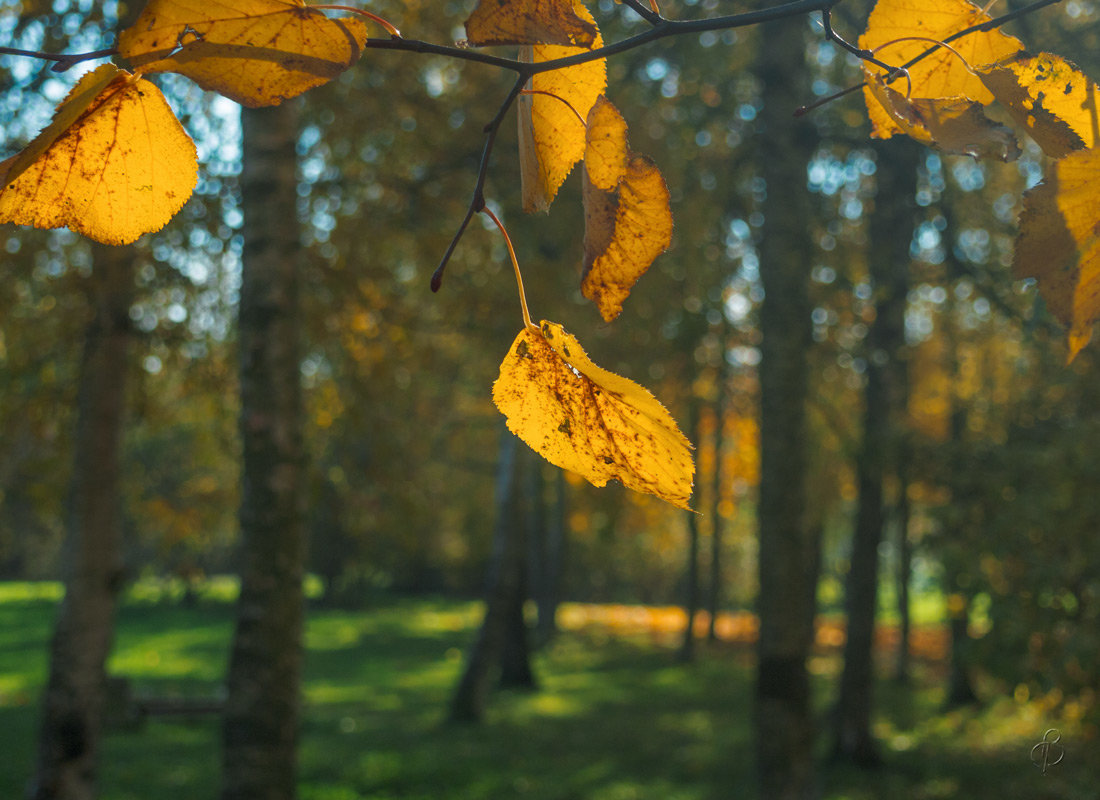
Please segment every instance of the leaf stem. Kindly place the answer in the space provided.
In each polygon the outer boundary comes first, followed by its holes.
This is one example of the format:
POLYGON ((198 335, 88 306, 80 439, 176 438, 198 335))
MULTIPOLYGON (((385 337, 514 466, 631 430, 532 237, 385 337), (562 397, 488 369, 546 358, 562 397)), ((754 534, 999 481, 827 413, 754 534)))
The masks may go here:
POLYGON ((349 6, 336 4, 320 4, 308 6, 310 8, 324 10, 344 11, 362 16, 374 22, 385 29, 393 39, 402 39, 400 31, 392 24, 383 18, 366 10, 349 6))
POLYGON ((567 100, 551 92, 543 90, 525 89, 520 93, 524 95, 543 95, 557 100, 565 104, 568 108, 575 116, 583 127, 587 127, 585 119, 580 114, 578 110, 567 100))
POLYGON ((511 239, 502 223, 489 207, 481 209, 497 226, 504 238, 514 270, 517 284, 523 320, 526 328, 535 328, 532 322, 527 305, 521 272, 511 239))

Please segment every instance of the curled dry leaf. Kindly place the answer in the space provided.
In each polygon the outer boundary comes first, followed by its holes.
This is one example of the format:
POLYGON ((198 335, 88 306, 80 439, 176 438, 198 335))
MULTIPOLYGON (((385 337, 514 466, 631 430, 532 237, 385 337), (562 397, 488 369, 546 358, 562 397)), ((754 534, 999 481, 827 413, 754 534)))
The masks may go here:
POLYGON ((983 113, 981 104, 964 98, 909 99, 883 82, 881 76, 870 77, 866 86, 901 131, 922 144, 933 146, 947 153, 983 158, 990 157, 1012 162, 1020 156, 1020 150, 1012 129, 991 120, 983 113))
POLYGON ((1014 271, 1018 278, 1033 277, 1037 279, 1040 291, 1052 313, 1069 328, 1068 341, 1071 360, 1091 339, 1093 324, 1100 316, 1100 194, 1095 190, 1100 177, 1100 150, 1078 150, 1051 165, 1043 182, 1026 193, 1014 258, 1014 271))
MULTIPOLYGON (((878 0, 868 19, 866 31, 859 39, 859 47, 875 51, 879 59, 894 66, 901 66, 933 46, 933 41, 942 41, 953 34, 991 19, 981 9, 966 0, 878 0)), ((971 73, 967 66, 995 63, 1022 49, 1020 41, 998 30, 971 33, 950 43, 958 55, 942 47, 909 69, 912 88, 905 94, 912 99, 963 98, 983 104, 991 103, 993 96, 978 77, 971 73)), ((867 82, 864 94, 875 138, 888 138, 903 131, 894 116, 880 104, 867 82)), ((863 61, 865 74, 869 79, 876 75, 885 75, 885 70, 863 61)), ((899 89, 906 85, 904 77, 891 84, 899 89)))
POLYGON ((671 242, 673 225, 669 191, 657 167, 647 158, 630 151, 627 142, 627 126, 618 110, 602 96, 592 108, 588 118, 583 197, 585 210, 585 257, 582 290, 584 296, 594 301, 606 322, 617 317, 633 286, 671 242))
POLYGON ((465 24, 468 41, 475 46, 519 44, 549 44, 587 48, 592 46, 598 33, 594 20, 578 15, 572 0, 481 0, 465 24))
POLYGON ((298 0, 152 0, 134 24, 119 36, 119 53, 144 72, 176 72, 192 79, 205 89, 214 90, 249 107, 275 105, 332 79, 357 62, 369 32, 361 18, 334 19, 298 0))
POLYGON ((11 222, 43 228, 67 227, 105 244, 124 244, 163 227, 190 197, 197 180, 196 149, 157 87, 107 63, 84 76, 59 106, 52 122, 22 153, 0 165, 0 222, 11 222))
POLYGON ((528 327, 518 334, 500 368, 500 374, 492 389, 494 402, 507 419, 508 428, 549 462, 579 474, 598 487, 614 479, 636 491, 652 494, 681 508, 688 509, 694 472, 691 446, 667 410, 646 389, 629 380, 602 369, 591 362, 577 340, 556 323, 543 321, 539 329, 528 327))
MULTIPOLYGON (((519 140, 522 196, 524 211, 547 210, 560 187, 585 151, 585 119, 596 100, 606 89, 606 65, 603 58, 577 65, 536 74, 530 84, 531 93, 522 95, 518 101, 519 140)), ((597 31, 590 48, 552 45, 539 45, 523 48, 521 57, 536 63, 559 59, 601 47, 603 42, 597 31)), ((595 25, 593 18, 586 8, 578 2, 573 6, 578 16, 595 25)))
POLYGON ((1038 55, 1022 52, 1013 57, 980 70, 981 78, 999 102, 1007 108, 1017 122, 1026 129, 1048 156, 1060 158, 1075 150, 1094 147, 1100 139, 1100 92, 1095 84, 1072 63, 1056 55, 1044 53, 1038 55))

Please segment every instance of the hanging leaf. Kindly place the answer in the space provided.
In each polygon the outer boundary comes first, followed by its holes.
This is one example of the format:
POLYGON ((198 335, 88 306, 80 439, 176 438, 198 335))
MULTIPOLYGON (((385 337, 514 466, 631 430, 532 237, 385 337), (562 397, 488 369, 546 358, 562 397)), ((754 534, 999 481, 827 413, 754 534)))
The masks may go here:
POLYGON ((464 25, 469 43, 475 46, 519 44, 549 44, 587 48, 592 46, 598 33, 594 20, 578 15, 571 0, 481 0, 464 25))
POLYGON ((1022 52, 1011 58, 980 70, 983 82, 1020 125, 1025 128, 1048 156, 1060 158, 1077 149, 1094 147, 1100 138, 1100 92, 1095 84, 1072 63, 1056 55, 1045 53, 1037 55, 1022 52))
POLYGON ((668 189, 658 169, 647 157, 630 152, 627 142, 627 126, 618 110, 602 96, 592 108, 588 118, 583 197, 585 210, 585 255, 582 294, 596 303, 604 320, 610 322, 618 316, 633 286, 671 242, 673 224, 668 189))
POLYGON ((249 107, 274 105, 335 78, 358 60, 369 31, 361 18, 334 19, 298 0, 152 0, 133 25, 119 36, 119 53, 144 72, 175 72, 188 76, 205 89, 214 90, 249 107))
MULTIPOLYGON (((874 51, 879 59, 894 66, 901 66, 951 35, 991 19, 981 9, 966 0, 878 0, 869 17, 866 30, 859 40, 859 47, 874 51)), ((952 42, 951 46, 958 54, 942 47, 909 69, 912 88, 906 94, 911 99, 963 98, 986 105, 992 101, 993 95, 967 67, 996 63, 1022 49, 1020 41, 998 30, 971 33, 952 42)), ((864 94, 875 138, 888 138, 903 131, 891 113, 880 105, 868 82, 864 94)), ((885 70, 863 61, 865 76, 885 75, 885 70)), ((904 77, 891 85, 901 90, 907 85, 904 77)))
POLYGON ((962 98, 922 99, 911 100, 884 83, 880 76, 868 78, 868 88, 882 107, 901 131, 917 141, 952 154, 969 155, 975 158, 993 157, 1005 161, 1014 161, 1021 153, 1012 130, 991 120, 983 113, 981 104, 962 98))
POLYGON ((59 106, 52 122, 23 152, 0 165, 0 221, 45 228, 68 227, 100 242, 117 245, 132 242, 143 234, 161 229, 190 197, 197 179, 196 149, 157 87, 107 63, 82 78, 59 106))
POLYGON ((1091 339, 1093 324, 1100 316, 1100 194, 1095 190, 1100 176, 1100 150, 1079 150, 1051 165, 1043 182, 1026 193, 1014 258, 1014 273, 1021 278, 1032 277, 1037 279, 1040 291, 1052 313, 1069 328, 1068 340, 1071 360, 1091 339))
POLYGON ((681 508, 688 508, 694 472, 691 446, 667 410, 646 389, 629 380, 602 369, 591 362, 577 340, 556 323, 543 321, 539 329, 529 327, 520 332, 500 368, 500 374, 492 389, 494 402, 507 419, 508 428, 549 462, 579 474, 598 487, 614 479, 636 491, 652 494, 681 508))
MULTIPOLYGON (((591 107, 606 88, 606 64, 602 58, 582 64, 537 74, 533 77, 529 88, 532 93, 521 95, 518 104, 520 161, 523 205, 525 211, 547 210, 560 187, 576 164, 583 158, 585 149, 585 120, 591 107)), ((567 57, 604 46, 598 31, 590 48, 549 45, 538 45, 522 49, 521 58, 536 63, 567 57)), ((593 18, 586 8, 578 2, 573 5, 578 16, 595 25, 593 18)))

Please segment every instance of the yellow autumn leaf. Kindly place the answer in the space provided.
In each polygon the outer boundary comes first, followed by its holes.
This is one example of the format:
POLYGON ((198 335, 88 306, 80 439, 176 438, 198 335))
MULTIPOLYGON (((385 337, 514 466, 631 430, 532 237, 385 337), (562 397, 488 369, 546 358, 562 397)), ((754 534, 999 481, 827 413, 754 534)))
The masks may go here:
POLYGON ((66 227, 106 244, 124 244, 163 227, 190 197, 197 180, 196 149, 156 86, 106 63, 82 78, 59 106, 52 122, 23 152, 0 165, 0 221, 45 228, 66 227))
POLYGON ((518 335, 500 367, 500 374, 493 387, 493 401, 506 418, 508 428, 549 462, 579 474, 598 487, 612 479, 635 491, 652 494, 681 508, 689 508, 694 470, 691 446, 667 410, 643 386, 593 365, 576 339, 556 323, 543 321, 538 329, 527 327, 518 335))
POLYGON ((571 0, 481 0, 465 24, 468 41, 475 46, 515 44, 553 44, 566 46, 591 47, 598 33, 595 23, 578 15, 571 0))
MULTIPOLYGON (((901 66, 951 35, 991 19, 981 9, 966 0, 878 0, 868 19, 866 31, 859 39, 860 48, 875 51, 877 59, 894 66, 901 66)), ((1023 48, 1019 40, 998 30, 970 33, 952 42, 954 52, 942 47, 910 68, 909 73, 912 89, 905 94, 911 99, 963 98, 986 105, 992 101, 993 95, 969 68, 999 62, 1023 48)), ((875 138, 888 138, 903 131, 890 113, 879 104, 868 83, 864 94, 875 138)), ((880 68, 867 62, 862 63, 867 78, 886 73, 880 68)), ((892 85, 901 91, 906 87, 905 78, 900 78, 892 85)))
POLYGON ((583 195, 585 211, 584 265, 582 293, 596 304, 604 320, 609 322, 618 316, 633 286, 671 242, 673 225, 669 191, 657 167, 647 157, 630 152, 627 141, 627 126, 618 110, 606 98, 600 97, 588 116, 583 195))
POLYGON ((1007 108, 1017 122, 1026 129, 1048 156, 1060 158, 1077 149, 1094 147, 1100 139, 1100 89, 1072 63, 1054 54, 1044 53, 1038 55, 1022 52, 1013 57, 980 70, 980 77, 999 102, 1007 108))
MULTIPOLYGON (((520 163, 523 206, 525 211, 547 210, 560 187, 574 167, 585 155, 585 120, 591 107, 606 88, 606 65, 603 58, 577 65, 534 75, 528 93, 521 96, 518 103, 520 163)), ((574 55, 604 46, 598 30, 590 48, 541 44, 523 48, 521 57, 536 64, 574 55)), ((579 17, 596 25, 590 13, 579 1, 573 5, 579 17)))
POLYGON ((1007 162, 1019 158, 1020 150, 1012 130, 991 120, 983 113, 981 104, 961 97, 929 99, 909 99, 885 83, 879 75, 868 79, 867 87, 901 131, 917 141, 952 154, 969 155, 975 158, 993 157, 1007 162))
POLYGON ((358 60, 369 31, 361 18, 330 19, 321 10, 310 8, 301 0, 152 0, 132 26, 120 34, 119 53, 144 72, 174 72, 185 75, 206 89, 217 91, 232 99, 251 107, 274 105, 335 78, 358 60))
POLYGON ((1021 278, 1032 277, 1037 279, 1040 292, 1052 313, 1069 328, 1068 340, 1071 359, 1087 344, 1092 334, 1093 323, 1100 317, 1100 194, 1095 190, 1100 177, 1100 149, 1077 151, 1050 165, 1043 182, 1026 193, 1024 209, 1021 215, 1014 257, 1014 273, 1021 278))

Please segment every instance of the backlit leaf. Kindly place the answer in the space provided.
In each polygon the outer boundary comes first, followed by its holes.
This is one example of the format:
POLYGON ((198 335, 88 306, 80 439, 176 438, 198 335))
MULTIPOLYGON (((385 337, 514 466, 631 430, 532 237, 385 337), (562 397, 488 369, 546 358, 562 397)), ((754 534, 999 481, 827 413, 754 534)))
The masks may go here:
MULTIPOLYGON (((859 38, 859 47, 876 51, 876 57, 893 66, 901 66, 951 35, 991 19, 981 9, 966 0, 878 0, 868 20, 866 32, 859 38)), ((998 30, 972 33, 952 42, 951 46, 959 55, 941 47, 909 69, 912 90, 906 93, 910 99, 964 98, 984 105, 992 101, 993 95, 968 68, 999 62, 1023 48, 1019 40, 998 30)), ((888 138, 903 131, 892 115, 880 105, 869 85, 863 90, 875 138, 888 138)), ((867 78, 886 74, 882 69, 867 62, 862 62, 867 78)), ((906 80, 900 77, 892 86, 905 94, 906 80)))
POLYGON ((658 169, 647 157, 630 152, 627 142, 627 126, 617 109, 602 96, 593 107, 588 118, 588 144, 585 157, 584 205, 585 209, 585 257, 582 290, 584 296, 594 301, 606 322, 617 317, 633 286, 655 260, 670 245, 673 226, 668 189, 658 169))
POLYGON ((321 11, 307 7, 303 0, 152 0, 132 27, 119 36, 119 53, 144 72, 177 72, 195 80, 201 87, 219 92, 250 107, 275 105, 334 78, 357 61, 369 31, 361 18, 331 19, 321 11))
POLYGON ((983 81, 1019 124, 1025 128, 1048 156, 1060 158, 1077 149, 1094 147, 1100 139, 1100 92, 1095 84, 1072 63, 1056 55, 1045 53, 1037 55, 1023 52, 998 64, 983 68, 980 72, 983 81))
MULTIPOLYGON (((575 164, 583 158, 585 150, 585 120, 591 107, 606 88, 606 66, 603 58, 582 64, 537 74, 531 79, 531 94, 523 94, 518 101, 520 157, 523 206, 525 211, 546 210, 575 164)), ((523 49, 521 57, 536 63, 563 58, 603 46, 602 38, 597 34, 590 48, 552 45, 537 45, 523 49)), ((578 2, 573 6, 580 17, 595 24, 591 14, 578 2)))
POLYGON ((469 43, 476 46, 511 44, 550 44, 592 47, 598 32, 592 19, 579 17, 571 0, 481 0, 465 24, 469 43))
POLYGON ((114 244, 130 243, 143 234, 161 229, 190 197, 198 177, 195 148, 157 87, 107 63, 82 78, 58 108, 54 120, 22 153, 0 165, 0 221, 49 228, 66 226, 102 243, 114 244))
POLYGON ((1012 130, 987 118, 983 112, 981 104, 960 97, 936 99, 907 99, 899 92, 884 83, 878 75, 868 79, 868 88, 899 129, 913 139, 952 154, 970 155, 976 158, 992 157, 1011 162, 1020 156, 1020 150, 1012 130))
POLYGON ((1071 359, 1089 342, 1094 322, 1100 317, 1100 194, 1096 189, 1100 176, 1100 150, 1078 150, 1051 165, 1043 182, 1026 193, 1014 258, 1014 272, 1019 277, 1034 277, 1050 311, 1069 328, 1069 348, 1071 359))
POLYGON ((667 410, 646 389, 629 380, 602 369, 591 362, 575 338, 554 322, 542 321, 540 329, 526 328, 519 333, 500 368, 500 374, 492 389, 494 402, 506 418, 509 429, 547 460, 564 469, 578 473, 598 487, 614 479, 636 491, 652 494, 681 508, 688 508, 694 472, 691 446, 667 410))

